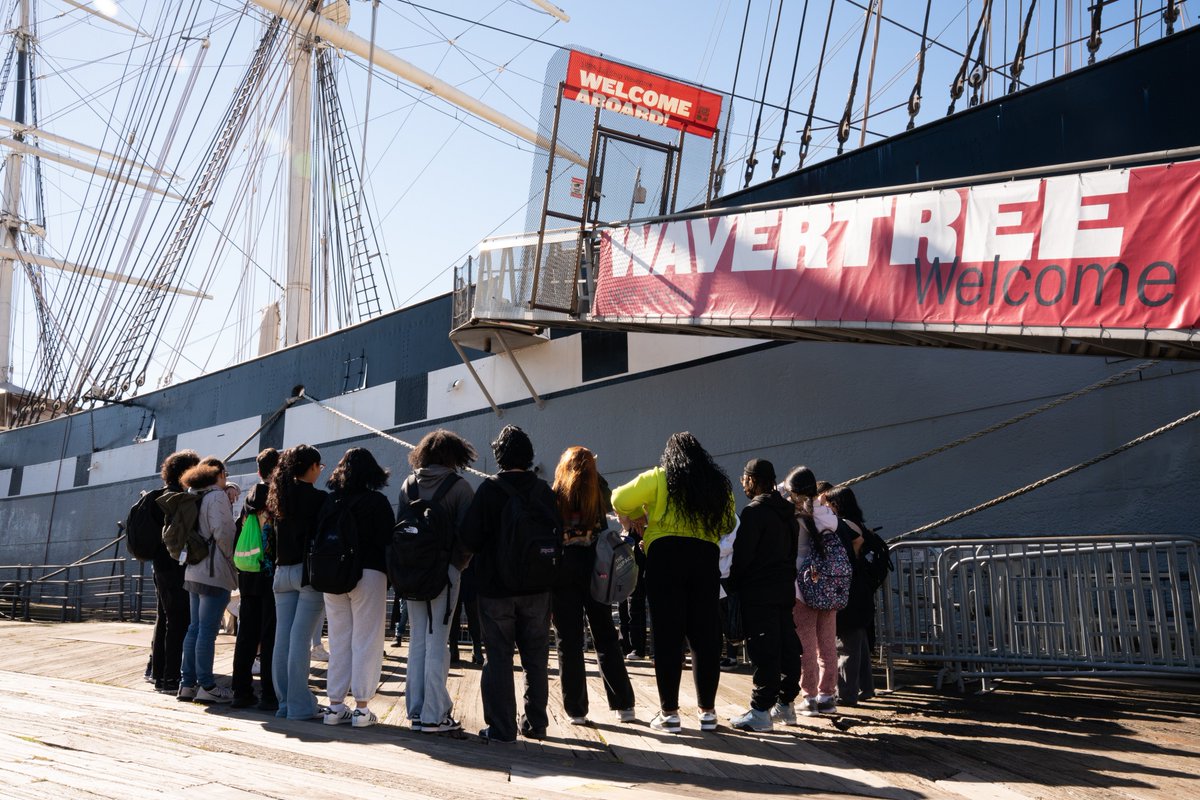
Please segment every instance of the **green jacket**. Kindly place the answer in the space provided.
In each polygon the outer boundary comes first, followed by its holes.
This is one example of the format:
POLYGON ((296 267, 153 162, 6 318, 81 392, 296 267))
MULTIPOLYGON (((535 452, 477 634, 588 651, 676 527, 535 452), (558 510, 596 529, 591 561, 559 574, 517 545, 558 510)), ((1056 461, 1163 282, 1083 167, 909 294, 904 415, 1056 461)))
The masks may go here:
POLYGON ((736 520, 735 501, 731 491, 728 497, 728 527, 722 530, 708 531, 698 528, 678 514, 676 509, 669 507, 666 474, 662 467, 654 467, 614 490, 612 496, 612 506, 619 514, 634 519, 640 518, 644 513, 647 518, 647 525, 643 539, 643 546, 647 551, 654 540, 666 536, 685 536, 717 543, 721 536, 731 531, 736 520))

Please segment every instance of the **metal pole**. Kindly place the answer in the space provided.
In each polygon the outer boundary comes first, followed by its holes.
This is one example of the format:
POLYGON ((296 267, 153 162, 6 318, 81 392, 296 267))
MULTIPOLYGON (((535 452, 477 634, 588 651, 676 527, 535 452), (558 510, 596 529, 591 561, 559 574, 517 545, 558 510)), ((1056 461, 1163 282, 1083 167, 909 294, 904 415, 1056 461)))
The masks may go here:
POLYGON ((519 362, 513 353, 501 332, 497 330, 496 335, 504 351, 509 357, 512 363, 533 399, 539 409, 544 408, 545 403, 535 390, 519 362))

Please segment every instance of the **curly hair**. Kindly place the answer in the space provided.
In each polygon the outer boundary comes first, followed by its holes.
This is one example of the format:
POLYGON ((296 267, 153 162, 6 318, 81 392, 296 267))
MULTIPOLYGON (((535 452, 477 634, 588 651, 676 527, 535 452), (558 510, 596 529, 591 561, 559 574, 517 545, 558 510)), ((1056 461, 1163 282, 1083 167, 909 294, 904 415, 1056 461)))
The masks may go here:
POLYGON ((410 453, 408 459, 412 468, 417 469, 438 465, 455 470, 461 470, 477 459, 476 449, 466 440, 454 432, 443 429, 437 429, 425 435, 410 453))
POLYGON ((286 450, 282 453, 275 470, 270 476, 267 506, 269 513, 275 520, 285 520, 292 506, 296 485, 299 480, 313 465, 321 463, 321 455, 317 449, 307 444, 301 444, 286 450))
POLYGON ((369 490, 378 490, 387 484, 390 472, 379 465, 371 452, 365 448, 358 447, 347 450, 334 469, 327 482, 327 487, 335 492, 354 493, 369 490))
POLYGON ((733 528, 734 520, 731 508, 732 485, 726 473, 714 463, 710 455, 690 432, 677 432, 669 437, 659 463, 666 474, 668 503, 682 519, 715 538, 733 528))
POLYGON ((211 456, 203 459, 196 465, 188 469, 181 477, 181 483, 188 488, 197 489, 204 489, 215 485, 221 475, 226 473, 226 467, 221 460, 211 456))
POLYGON ((200 458, 197 452, 189 449, 175 452, 169 455, 162 464, 160 474, 164 484, 170 486, 181 485, 181 478, 186 471, 200 463, 200 458))
POLYGON ((559 513, 565 525, 577 528, 581 532, 591 531, 597 528, 602 521, 605 513, 600 477, 596 467, 596 456, 583 446, 572 446, 563 453, 557 465, 552 488, 556 495, 559 513), (573 517, 579 518, 576 524, 571 523, 573 517))

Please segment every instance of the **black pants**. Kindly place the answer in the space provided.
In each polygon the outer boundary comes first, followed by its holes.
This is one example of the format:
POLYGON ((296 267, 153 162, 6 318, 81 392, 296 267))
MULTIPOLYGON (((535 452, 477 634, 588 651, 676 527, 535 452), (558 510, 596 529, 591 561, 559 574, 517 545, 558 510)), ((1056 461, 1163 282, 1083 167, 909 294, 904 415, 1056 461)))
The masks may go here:
POLYGON ((838 689, 839 701, 845 704, 853 704, 862 699, 874 697, 874 687, 871 658, 870 629, 858 627, 840 630, 837 637, 838 663, 838 689))
POLYGON ((459 641, 461 637, 461 626, 459 621, 465 608, 468 633, 471 639, 474 655, 482 656, 482 643, 480 629, 479 610, 477 598, 465 601, 460 593, 457 604, 452 617, 452 624, 450 629, 449 648, 451 661, 459 661, 459 641))
POLYGON ((678 693, 681 676, 685 635, 692 650, 692 668, 698 704, 703 710, 714 708, 720 673, 719 663, 722 640, 719 615, 719 549, 716 543, 690 537, 668 536, 653 541, 648 549, 646 577, 647 597, 654 628, 656 681, 662 710, 673 712, 679 709, 678 693))
POLYGON ((751 706, 758 711, 769 711, 775 703, 790 704, 799 693, 800 661, 800 649, 792 614, 792 604, 780 605, 741 603, 741 612, 748 657, 754 667, 751 706))
POLYGON ((562 571, 565 579, 552 593, 553 620, 558 636, 557 648, 564 710, 570 717, 587 717, 589 708, 584 651, 584 619, 585 613, 590 626, 610 710, 633 708, 634 695, 617 632, 612 623, 612 607, 592 600, 588 581, 591 573, 590 559, 583 563, 583 559, 595 552, 590 548, 564 548, 562 571), (575 560, 581 561, 582 569, 573 569, 575 560))
POLYGON ((513 648, 515 643, 518 650, 525 679, 523 729, 544 735, 547 727, 549 632, 551 600, 549 591, 538 594, 499 598, 479 597, 480 618, 487 659, 482 671, 480 688, 485 721, 489 725, 491 738, 500 741, 514 741, 517 735, 516 704, 513 676, 513 648))
POLYGON ((153 575, 157 598, 157 615, 152 646, 151 671, 156 684, 165 683, 177 684, 181 676, 183 642, 190 624, 190 598, 188 592, 183 588, 184 568, 174 564, 162 565, 156 564, 153 575))
POLYGON ((619 614, 621 629, 621 635, 626 651, 634 653, 638 658, 643 658, 650 652, 648 648, 647 625, 648 620, 645 581, 645 556, 640 547, 634 548, 634 555, 639 571, 638 577, 634 590, 628 599, 619 605, 619 614))
POLYGON ((262 573, 239 573, 240 611, 233 663, 232 688, 236 696, 247 697, 253 694, 252 666, 256 655, 260 658, 260 678, 263 701, 270 702, 277 700, 272 681, 272 657, 274 646, 276 626, 275 600, 271 585, 270 576, 262 573))

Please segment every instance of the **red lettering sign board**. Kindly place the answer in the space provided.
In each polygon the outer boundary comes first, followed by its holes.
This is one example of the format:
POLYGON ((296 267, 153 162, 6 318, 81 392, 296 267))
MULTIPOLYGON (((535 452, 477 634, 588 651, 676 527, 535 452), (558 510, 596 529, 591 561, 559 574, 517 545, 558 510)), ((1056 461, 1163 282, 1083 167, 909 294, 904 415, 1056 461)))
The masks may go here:
POLYGON ((593 313, 597 318, 831 324, 856 322, 1188 330, 1200 327, 1200 161, 867 198, 646 225, 603 232, 593 313))
POLYGON ((722 99, 720 95, 616 62, 571 50, 564 90, 564 97, 573 100, 708 138, 712 137, 719 123, 722 99))

